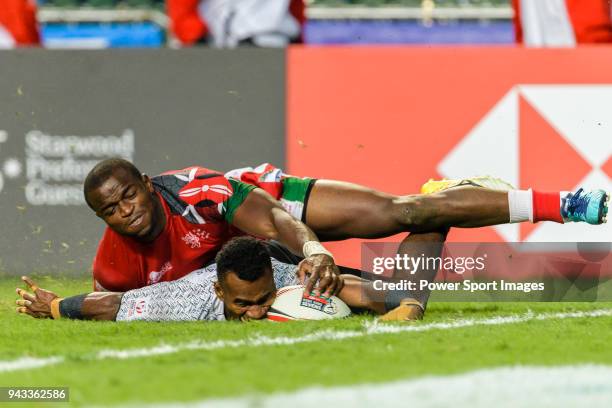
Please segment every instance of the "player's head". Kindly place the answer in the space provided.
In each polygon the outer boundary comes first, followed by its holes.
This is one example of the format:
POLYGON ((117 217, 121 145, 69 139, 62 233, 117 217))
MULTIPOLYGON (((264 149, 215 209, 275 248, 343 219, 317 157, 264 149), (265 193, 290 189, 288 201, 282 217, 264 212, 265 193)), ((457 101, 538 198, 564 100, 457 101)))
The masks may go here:
POLYGON ((155 195, 151 181, 148 176, 142 174, 133 164, 126 160, 118 158, 103 160, 95 166, 86 177, 84 184, 84 193, 86 202, 98 217, 102 218, 109 227, 121 235, 131 236, 141 240, 147 241, 156 237, 159 232, 159 225, 164 225, 159 218, 163 216, 163 210, 155 195))
POLYGON ((263 243, 253 237, 241 237, 230 240, 216 256, 218 282, 214 285, 217 296, 224 302, 226 318, 235 319, 247 320, 264 318, 275 298, 276 292, 270 256, 263 243))

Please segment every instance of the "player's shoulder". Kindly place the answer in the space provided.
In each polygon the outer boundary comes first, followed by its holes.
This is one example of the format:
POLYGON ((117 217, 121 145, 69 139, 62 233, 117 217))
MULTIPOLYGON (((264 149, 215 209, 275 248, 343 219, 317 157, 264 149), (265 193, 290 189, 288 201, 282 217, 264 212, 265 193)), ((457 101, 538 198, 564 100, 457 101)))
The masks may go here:
POLYGON ((175 199, 192 205, 203 206, 207 204, 216 204, 222 202, 232 195, 233 189, 232 184, 228 178, 222 173, 217 171, 197 166, 193 166, 184 169, 164 173, 158 176, 154 176, 152 180, 154 188, 158 191, 169 204, 175 199))
POLYGON ((217 281, 217 273, 216 264, 212 264, 207 266, 193 271, 187 275, 179 279, 179 281, 185 281, 212 288, 213 283, 217 281))
POLYGON ((223 173, 198 166, 193 166, 180 170, 168 172, 152 178, 153 186, 168 206, 172 214, 182 216, 190 223, 194 224, 215 223, 221 221, 225 203, 234 195, 234 180, 230 181, 223 173))
POLYGON ((225 176, 222 172, 201 166, 197 166, 193 166, 185 167, 186 168, 175 170, 170 170, 162 173, 158 175, 152 177, 152 181, 163 179, 172 179, 172 178, 181 180, 186 181, 191 179, 200 178, 204 176, 210 177, 213 176, 225 176))

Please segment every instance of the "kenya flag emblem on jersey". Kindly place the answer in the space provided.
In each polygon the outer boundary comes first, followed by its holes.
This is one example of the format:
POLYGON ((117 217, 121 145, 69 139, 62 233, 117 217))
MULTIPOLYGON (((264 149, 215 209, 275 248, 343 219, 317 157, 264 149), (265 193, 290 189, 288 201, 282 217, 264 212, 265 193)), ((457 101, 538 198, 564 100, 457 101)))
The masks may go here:
POLYGON ((184 202, 197 207, 203 207, 215 205, 225 202, 232 194, 232 190, 230 184, 224 176, 219 174, 197 174, 204 173, 201 169, 192 168, 187 177, 183 175, 176 175, 176 177, 188 182, 179 191, 179 196, 184 202))
POLYGON ((223 212, 223 206, 233 194, 233 189, 228 179, 221 174, 201 167, 194 167, 177 171, 167 172, 152 179, 154 185, 163 197, 173 212, 180 214, 191 223, 198 224, 205 224, 209 222, 219 222, 219 217, 223 212))

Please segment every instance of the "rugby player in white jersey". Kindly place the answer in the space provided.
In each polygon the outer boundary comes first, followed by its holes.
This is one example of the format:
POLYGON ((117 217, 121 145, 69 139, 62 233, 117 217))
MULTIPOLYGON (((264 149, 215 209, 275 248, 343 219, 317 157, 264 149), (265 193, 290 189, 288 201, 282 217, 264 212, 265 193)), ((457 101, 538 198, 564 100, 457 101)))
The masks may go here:
MULTIPOLYGON (((23 298, 17 302, 22 312, 36 318, 124 321, 186 321, 259 320, 265 317, 276 296, 277 289, 301 283, 306 279, 305 275, 298 276, 299 266, 280 262, 271 258, 265 243, 252 237, 239 237, 228 242, 217 254, 215 263, 175 281, 159 283, 124 292, 94 292, 61 299, 53 292, 40 288, 28 277, 23 278, 33 293, 20 289, 16 292, 23 298)), ((382 314, 386 312, 384 298, 377 294, 370 282, 352 275, 341 275, 344 285, 337 296, 352 308, 382 314)))

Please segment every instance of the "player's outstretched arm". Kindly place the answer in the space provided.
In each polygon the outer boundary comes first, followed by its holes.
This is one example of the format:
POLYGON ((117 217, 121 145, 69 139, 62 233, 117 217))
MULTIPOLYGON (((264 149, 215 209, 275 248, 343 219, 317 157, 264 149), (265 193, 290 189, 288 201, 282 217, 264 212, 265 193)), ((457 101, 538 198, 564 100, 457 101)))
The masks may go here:
POLYGON ((51 318, 55 319, 64 318, 84 320, 107 320, 114 321, 120 306, 122 293, 112 292, 96 292, 65 298, 61 298, 53 292, 40 288, 36 283, 29 278, 25 276, 21 278, 28 286, 33 293, 27 291, 20 288, 16 289, 17 294, 22 298, 16 301, 18 313, 27 314, 35 318, 51 318))
POLYGON ((316 293, 328 297, 339 292, 342 287, 342 282, 339 278, 339 272, 331 254, 323 248, 314 232, 305 224, 291 216, 272 196, 260 189, 255 189, 250 193, 234 215, 233 224, 243 231, 256 236, 279 241, 297 254, 303 255, 305 259, 300 265, 300 275, 310 274, 310 278, 306 286, 306 291, 310 293, 314 289, 316 293), (313 287, 317 281, 319 282, 317 287, 313 287))

